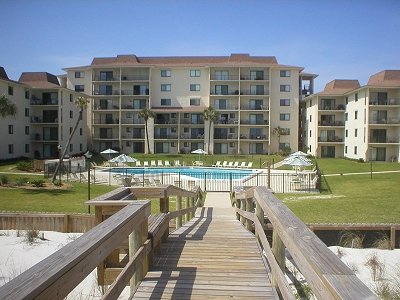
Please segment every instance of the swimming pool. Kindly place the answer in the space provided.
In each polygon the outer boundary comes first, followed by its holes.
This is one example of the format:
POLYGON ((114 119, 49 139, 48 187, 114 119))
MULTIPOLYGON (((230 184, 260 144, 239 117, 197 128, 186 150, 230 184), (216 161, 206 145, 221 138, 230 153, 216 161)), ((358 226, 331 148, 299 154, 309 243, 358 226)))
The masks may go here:
POLYGON ((203 178, 212 179, 241 179, 254 173, 254 170, 233 169, 213 168, 201 167, 203 168, 189 167, 178 167, 180 168, 173 167, 169 168, 165 167, 163 168, 125 168, 111 169, 114 173, 143 175, 158 174, 171 174, 182 175, 192 177, 198 179, 205 179, 203 178))

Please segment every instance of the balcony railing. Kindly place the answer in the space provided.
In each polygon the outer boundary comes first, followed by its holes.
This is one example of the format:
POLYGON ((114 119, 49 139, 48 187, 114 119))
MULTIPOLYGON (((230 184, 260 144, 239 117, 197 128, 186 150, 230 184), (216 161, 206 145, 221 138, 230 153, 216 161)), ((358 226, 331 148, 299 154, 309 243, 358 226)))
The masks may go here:
POLYGON ((105 91, 95 90, 94 93, 94 95, 109 95, 107 96, 116 95, 120 95, 120 91, 119 90, 105 91))
POLYGON ((135 95, 144 96, 149 95, 149 89, 144 90, 146 91, 129 90, 121 90, 121 95, 135 95))
POLYGON ((149 79, 149 75, 122 75, 121 78, 122 81, 148 81, 149 79))
POLYGON ((45 100, 34 97, 32 97, 30 101, 30 104, 33 105, 58 105, 59 103, 58 99, 51 99, 45 100))
POLYGON ((93 137, 93 138, 98 139, 118 139, 118 137, 116 134, 115 136, 111 134, 95 134, 93 137))
POLYGON ((239 90, 237 89, 230 89, 232 90, 224 91, 218 91, 212 90, 210 91, 210 95, 239 95, 239 90))
POLYGON ((95 104, 94 106, 94 110, 119 110, 119 106, 117 105, 108 105, 104 106, 98 105, 95 104))
POLYGON ((109 118, 111 119, 93 119, 93 124, 119 124, 119 119, 113 119, 109 118))
POLYGON ((318 142, 343 142, 343 138, 341 138, 337 136, 333 137, 318 137, 318 142))
POLYGON ((389 98, 391 99, 384 100, 380 100, 380 101, 371 99, 369 102, 370 105, 400 105, 400 99, 396 98, 389 98))
POLYGON ((389 118, 388 120, 386 119, 371 119, 369 123, 370 124, 400 124, 400 117, 398 118, 389 118))
POLYGON ((239 80, 239 76, 237 75, 211 75, 211 80, 226 81, 235 80, 239 80))
POLYGON ((342 121, 336 121, 332 122, 324 121, 319 121, 318 124, 320 126, 344 126, 344 122, 342 121))
POLYGON ((126 125, 136 124, 140 125, 144 125, 145 123, 143 119, 122 119, 121 124, 126 125))
POLYGON ((43 119, 42 117, 35 116, 31 116, 31 118, 30 122, 33 123, 49 123, 53 124, 54 123, 58 123, 58 118, 47 118, 43 119))
POLYGON ((267 95, 269 94, 269 90, 264 89, 263 91, 252 90, 250 89, 251 90, 246 89, 242 89, 240 92, 240 95, 267 95))
POLYGON ((336 106, 332 105, 323 105, 325 106, 320 105, 318 109, 321 110, 345 110, 345 105, 341 104, 340 104, 336 106))
POLYGON ((269 125, 269 121, 267 120, 248 120, 250 119, 245 120, 241 119, 240 122, 240 124, 247 125, 269 125))
POLYGON ((93 81, 119 81, 119 76, 120 75, 116 74, 114 75, 112 76, 114 77, 102 77, 99 75, 94 75, 93 77, 93 81))
POLYGON ((44 136, 38 133, 34 134, 33 134, 30 136, 32 141, 58 141, 58 135, 53 135, 47 136, 49 135, 44 135, 44 136))
POLYGON ((243 104, 242 106, 241 104, 241 109, 244 110, 269 110, 269 107, 265 105, 249 105, 243 104))
POLYGON ((161 120, 157 120, 157 119, 153 122, 156 124, 178 124, 178 120, 177 119, 161 120))
POLYGON ((255 79, 255 81, 262 80, 269 80, 269 77, 265 75, 261 76, 252 75, 248 74, 241 74, 240 76, 240 80, 250 80, 254 81, 255 79))
POLYGON ((204 124, 204 120, 199 120, 195 121, 188 119, 183 119, 180 124, 190 124, 199 125, 204 124))
POLYGON ((397 136, 389 136, 391 137, 383 136, 379 136, 377 137, 370 137, 370 143, 399 143, 400 138, 397 136))
POLYGON ((238 106, 236 105, 229 105, 225 106, 214 106, 215 109, 220 110, 237 110, 238 108, 238 106))
POLYGON ((143 134, 125 134, 120 137, 123 139, 144 139, 145 137, 145 135, 143 134))

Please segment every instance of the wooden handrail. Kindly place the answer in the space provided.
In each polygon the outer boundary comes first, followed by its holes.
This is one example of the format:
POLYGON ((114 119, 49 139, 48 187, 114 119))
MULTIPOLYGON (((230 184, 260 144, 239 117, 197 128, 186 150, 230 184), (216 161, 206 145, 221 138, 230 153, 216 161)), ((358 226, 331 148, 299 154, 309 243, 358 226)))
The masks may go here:
MULTIPOLYGON (((328 249, 324 243, 269 190, 264 187, 257 187, 236 193, 234 197, 240 203, 244 201, 240 199, 254 199, 257 206, 256 213, 257 217, 252 219, 258 219, 261 222, 255 222, 255 231, 265 249, 269 260, 273 257, 266 248, 268 241, 266 240, 263 228, 264 218, 264 214, 267 216, 273 227, 275 233, 283 243, 293 258, 297 266, 318 299, 377 299, 375 295, 356 276, 332 251, 328 249)), ((276 284, 278 289, 287 289, 286 285, 281 281, 284 277, 280 275, 277 276, 278 272, 282 273, 281 268, 283 267, 275 263, 271 263, 276 284)), ((247 213, 240 213, 241 209, 237 208, 238 213, 244 218, 251 215, 247 213)), ((287 294, 287 291, 281 290, 282 295, 287 294)))
MULTIPOLYGON (((117 212, 109 218, 75 240, 21 274, 0 288, 0 299, 63 299, 95 268, 138 227, 145 222, 150 214, 150 201, 135 201, 117 212)), ((132 273, 126 275, 132 277, 132 273)))

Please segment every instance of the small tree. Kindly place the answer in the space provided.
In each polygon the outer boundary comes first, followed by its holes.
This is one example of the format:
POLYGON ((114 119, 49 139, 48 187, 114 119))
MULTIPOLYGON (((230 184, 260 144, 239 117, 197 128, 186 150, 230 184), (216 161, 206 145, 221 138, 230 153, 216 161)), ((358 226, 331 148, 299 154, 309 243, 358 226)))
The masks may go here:
POLYGON ((139 115, 139 117, 144 119, 145 123, 146 139, 147 140, 148 152, 151 153, 150 146, 149 138, 148 133, 148 120, 149 118, 153 118, 155 117, 155 113, 149 109, 147 108, 145 108, 141 110, 138 115, 139 115))
POLYGON ((214 108, 210 106, 204 110, 203 115, 204 120, 209 121, 208 136, 208 151, 207 149, 208 154, 210 154, 210 150, 211 134, 211 128, 213 123, 218 119, 219 114, 214 108))
POLYGON ((79 108, 79 114, 74 127, 65 146, 61 156, 60 157, 58 162, 54 173, 52 179, 52 183, 54 184, 56 180, 56 177, 64 157, 65 157, 68 148, 74 134, 78 126, 80 121, 82 120, 82 116, 83 112, 87 108, 89 101, 89 100, 84 97, 78 97, 75 101, 76 106, 79 108))
POLYGON ((273 135, 277 136, 278 140, 278 153, 280 150, 280 141, 281 137, 285 132, 285 130, 279 126, 277 127, 275 127, 272 132, 273 135))
POLYGON ((4 118, 8 116, 15 116, 17 112, 17 108, 15 104, 10 101, 5 95, 1 95, 3 96, 0 96, 0 116, 4 118))

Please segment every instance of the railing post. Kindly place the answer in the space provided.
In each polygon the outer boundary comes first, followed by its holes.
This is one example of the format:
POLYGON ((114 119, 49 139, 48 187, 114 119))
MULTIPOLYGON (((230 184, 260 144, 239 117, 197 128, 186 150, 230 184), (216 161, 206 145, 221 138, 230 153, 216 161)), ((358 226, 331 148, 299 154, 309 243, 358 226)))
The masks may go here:
MULTIPOLYGON (((240 205, 240 201, 239 199, 235 199, 237 200, 233 203, 235 203, 235 207, 239 209, 241 208, 240 205)), ((240 221, 240 215, 237 211, 236 214, 236 219, 240 221)))
POLYGON ((267 163, 267 188, 270 189, 271 175, 271 164, 269 160, 267 163))
MULTIPOLYGON (((247 198, 246 201, 246 211, 248 212, 252 212, 253 208, 253 198, 247 198)), ((246 218, 245 221, 245 226, 247 230, 251 231, 252 229, 252 222, 251 220, 246 218)))
MULTIPOLYGON (((256 206, 256 211, 255 218, 257 218, 263 227, 264 223, 264 212, 259 203, 257 201, 256 206)), ((257 239, 259 239, 259 235, 257 231, 255 231, 255 236, 256 234, 257 239)))
POLYGON ((162 197, 164 198, 160 198, 160 212, 163 213, 168 213, 169 211, 169 197, 162 197))
MULTIPOLYGON (((274 229, 273 231, 272 240, 272 251, 278 264, 283 272, 285 271, 285 246, 279 236, 278 232, 274 229)), ((278 285, 275 277, 273 275, 272 278, 272 282, 273 286, 277 287, 278 285)))
MULTIPOLYGON (((143 245, 147 238, 148 232, 148 220, 146 219, 139 225, 134 230, 129 236, 129 259, 131 260, 134 256, 139 248, 143 245)), ((130 281, 130 290, 132 295, 136 289, 136 287, 144 277, 148 270, 148 258, 146 257, 143 261, 141 265, 133 275, 130 281)))
MULTIPOLYGON (((188 208, 190 204, 189 197, 185 197, 185 208, 188 208)), ((190 219, 190 213, 188 213, 190 212, 186 213, 185 218, 185 219, 187 223, 190 219)))
MULTIPOLYGON (((195 203, 195 201, 194 197, 190 197, 190 207, 194 207, 195 203)), ((194 211, 190 213, 190 219, 192 219, 194 217, 195 213, 194 211)))
MULTIPOLYGON (((240 205, 241 210, 245 211, 246 209, 246 199, 240 199, 240 205)), ((245 220, 246 220, 244 216, 241 215, 240 218, 240 220, 243 225, 245 224, 245 220)))
MULTIPOLYGON (((176 209, 177 211, 182 209, 182 196, 177 196, 176 201, 176 209)), ((178 216, 176 219, 176 229, 180 228, 182 225, 182 216, 178 216)))

